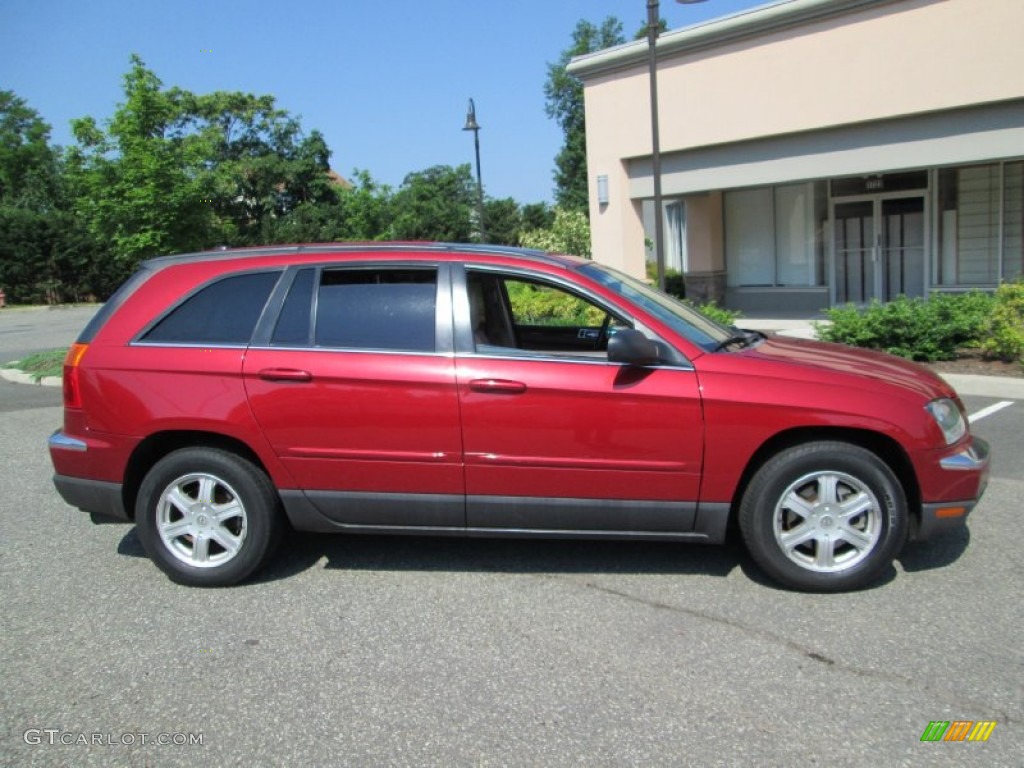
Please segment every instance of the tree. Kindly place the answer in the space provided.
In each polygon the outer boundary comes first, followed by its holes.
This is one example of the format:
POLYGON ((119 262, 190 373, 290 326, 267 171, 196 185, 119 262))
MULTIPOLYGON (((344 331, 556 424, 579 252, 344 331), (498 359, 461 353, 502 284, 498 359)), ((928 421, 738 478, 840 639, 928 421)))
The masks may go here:
POLYGON ((487 239, 489 243, 504 245, 517 245, 523 228, 523 221, 521 208, 515 200, 511 198, 497 199, 487 198, 484 203, 487 239))
POLYGON ((556 207, 552 224, 547 228, 525 232, 520 239, 521 246, 545 251, 579 256, 587 258, 591 258, 591 237, 589 221, 586 215, 581 211, 556 207))
POLYGON ((476 203, 476 186, 468 163, 455 167, 440 165, 407 175, 393 199, 393 216, 390 236, 399 240, 458 242, 471 242, 473 234, 472 212, 476 203))
POLYGON ((613 17, 609 17, 598 27, 585 20, 578 21, 572 37, 572 45, 562 52, 558 62, 548 64, 548 77, 544 88, 547 115, 557 121, 564 134, 564 144, 555 159, 555 196, 557 205, 567 210, 588 211, 588 197, 584 103, 582 83, 565 70, 572 57, 624 43, 622 22, 613 17))
POLYGON ((70 213, 62 179, 62 169, 58 149, 49 144, 50 126, 20 98, 7 90, 0 93, 0 284, 10 302, 43 302, 56 303, 71 299, 77 300, 106 289, 108 283, 96 267, 97 248, 70 213))
POLYGON ((384 239, 389 233, 392 196, 389 186, 377 184, 366 171, 356 170, 349 186, 337 188, 329 198, 316 201, 305 201, 283 216, 265 218, 264 241, 281 243, 342 241, 346 240, 367 241, 384 239))
POLYGON ((554 209, 546 203, 542 202, 523 205, 521 210, 522 228, 525 231, 548 228, 553 224, 555 213, 554 209))
POLYGON ((72 122, 77 145, 66 153, 77 213, 95 239, 108 244, 122 276, 133 270, 140 259, 155 255, 200 249, 219 244, 246 245, 263 242, 278 229, 274 221, 302 208, 293 228, 300 233, 317 227, 310 222, 325 217, 304 206, 334 205, 338 199, 328 177, 330 151, 318 131, 304 136, 298 120, 275 106, 274 97, 228 92, 199 95, 177 88, 167 89, 138 56, 131 57, 131 68, 124 78, 125 99, 102 128, 91 116, 72 122))
POLYGON ((77 145, 69 150, 67 159, 75 202, 75 211, 98 241, 110 244, 111 255, 125 274, 132 271, 140 258, 203 247, 210 239, 213 229, 208 186, 202 182, 202 152, 194 136, 189 137, 184 112, 189 96, 179 90, 164 91, 160 80, 134 55, 131 69, 124 77, 125 102, 118 106, 105 131, 90 117, 74 120, 72 126, 77 145))
POLYGON ((25 101, 9 91, 0 91, 0 204, 21 207, 39 211, 51 210, 57 205, 59 194, 59 166, 57 154, 49 144, 50 127, 25 101))
POLYGON ((299 121, 276 107, 273 96, 257 96, 235 92, 215 92, 199 96, 189 95, 184 119, 188 120, 200 139, 202 160, 206 169, 204 183, 220 241, 240 245, 255 244, 262 241, 271 219, 285 216, 302 206, 333 205, 338 200, 328 177, 330 152, 321 134, 315 130, 304 136, 299 121))

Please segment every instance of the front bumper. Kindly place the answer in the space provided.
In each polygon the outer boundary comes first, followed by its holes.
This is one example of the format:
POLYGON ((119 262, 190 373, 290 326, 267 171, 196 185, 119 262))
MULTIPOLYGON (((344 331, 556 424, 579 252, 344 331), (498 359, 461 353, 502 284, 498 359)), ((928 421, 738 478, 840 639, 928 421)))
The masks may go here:
POLYGON ((964 450, 940 460, 939 465, 943 471, 977 476, 976 491, 972 498, 960 500, 926 503, 922 504, 920 519, 913 534, 914 540, 926 540, 940 534, 965 527, 969 515, 983 495, 988 483, 990 450, 986 441, 973 437, 970 445, 964 450))

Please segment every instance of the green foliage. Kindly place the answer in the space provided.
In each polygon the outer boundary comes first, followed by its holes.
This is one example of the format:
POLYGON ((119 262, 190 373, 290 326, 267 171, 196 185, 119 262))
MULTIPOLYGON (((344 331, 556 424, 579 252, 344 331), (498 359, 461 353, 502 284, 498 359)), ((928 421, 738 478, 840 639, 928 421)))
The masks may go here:
POLYGON ((466 243, 473 239, 472 213, 476 200, 476 186, 468 163, 455 167, 440 165, 407 175, 393 199, 393 217, 390 236, 398 240, 466 243))
MULTIPOLYGON (((160 79, 135 55, 124 79, 124 101, 102 128, 91 116, 72 122, 77 144, 67 152, 68 177, 75 202, 75 213, 95 240, 108 244, 110 254, 123 277, 144 257, 200 249, 218 244, 248 245, 279 237, 273 219, 287 217, 303 205, 332 204, 336 196, 327 176, 329 151, 319 132, 303 135, 297 120, 275 107, 273 97, 225 92, 197 95, 178 88, 165 89, 160 79)), ((289 226, 294 232, 324 229, 323 216, 305 210, 289 226)))
POLYGON ((588 212, 588 193, 584 103, 582 83, 566 72, 567 65, 573 57, 624 43, 622 23, 613 17, 608 17, 599 27, 585 20, 579 21, 573 32, 571 46, 562 52, 557 62, 548 64, 548 76, 544 88, 547 115, 557 121, 564 134, 564 144, 555 159, 555 196, 557 205, 568 210, 588 212))
POLYGON ((341 234, 336 238, 320 238, 368 241, 383 239, 388 234, 392 213, 392 190, 386 185, 379 185, 366 170, 356 170, 353 174, 350 187, 339 190, 338 197, 338 218, 342 221, 341 234))
POLYGON ((0 92, 0 285, 10 303, 33 302, 59 303, 70 300, 78 301, 105 290, 108 282, 100 266, 96 246, 70 212, 66 187, 62 182, 62 167, 57 150, 48 144, 50 127, 25 102, 11 92, 0 92))
POLYGON ((1017 361, 1024 365, 1024 280, 1020 279, 1013 283, 1005 283, 999 286, 995 294, 993 308, 980 346, 985 353, 1006 361, 1017 361))
POLYGON ((831 326, 816 325, 819 335, 823 340, 882 350, 912 360, 929 361, 955 359, 957 348, 978 345, 983 337, 993 305, 993 297, 976 291, 964 294, 936 294, 928 300, 901 296, 885 305, 876 301, 864 310, 851 304, 827 310, 826 314, 832 322, 831 326))
POLYGON ((515 321, 518 325, 589 327, 601 326, 606 314, 597 307, 573 295, 547 287, 530 283, 510 280, 505 283, 515 321))
POLYGON ((555 216, 555 210, 546 203, 542 203, 524 204, 521 209, 521 227, 522 231, 529 231, 539 229, 548 229, 553 225, 555 216))
POLYGON ((210 237, 213 222, 209 205, 203 201, 210 191, 201 183, 195 144, 183 134, 180 118, 188 96, 176 90, 164 91, 160 80, 134 55, 131 69, 124 77, 125 102, 120 105, 104 131, 89 117, 71 123, 78 145, 69 151, 67 161, 75 212, 96 241, 108 244, 112 257, 125 276, 131 272, 142 257, 201 248, 210 237))
POLYGON ((718 306, 715 301, 710 301, 703 304, 698 304, 690 300, 683 299, 684 303, 688 304, 708 318, 726 326, 733 326, 742 315, 741 311, 731 310, 718 306))
POLYGON ((59 202, 59 165, 57 153, 49 146, 50 128, 26 102, 9 91, 0 91, 0 204, 38 211, 52 210, 59 202))
POLYGON ((45 377, 61 377, 63 373, 63 362, 67 353, 67 348, 37 353, 27 356, 21 360, 6 364, 2 367, 17 369, 32 376, 36 382, 45 377))
POLYGON ((515 200, 511 198, 503 199, 489 199, 484 201, 486 238, 487 242, 494 244, 507 245, 517 245, 523 228, 523 217, 521 208, 515 200))
MULTIPOLYGON (((290 242, 361 241, 395 239, 467 242, 480 238, 476 217, 476 186, 468 166, 438 166, 409 174, 397 192, 374 181, 368 172, 355 170, 351 184, 342 183, 329 169, 330 152, 320 132, 303 132, 298 120, 276 106, 273 96, 230 92, 199 94, 165 84, 135 55, 123 80, 123 99, 107 120, 87 116, 72 122, 75 144, 63 151, 48 144, 50 127, 14 93, 0 90, 0 285, 10 302, 63 302, 106 297, 147 257, 214 247, 290 242)), ((589 230, 582 236, 543 203, 520 206, 512 199, 484 199, 486 234, 490 243, 517 244, 525 230, 564 229, 552 247, 566 252, 589 253, 589 230)))
POLYGON ((9 206, 0 206, 0 284, 9 303, 45 303, 52 304, 84 300, 108 294, 119 281, 105 266, 94 243, 69 213, 62 211, 45 213, 9 206))
POLYGON ((591 258, 591 242, 589 221, 586 215, 581 211, 556 207, 551 227, 524 232, 520 237, 520 244, 525 247, 558 253, 581 256, 587 258, 591 258))

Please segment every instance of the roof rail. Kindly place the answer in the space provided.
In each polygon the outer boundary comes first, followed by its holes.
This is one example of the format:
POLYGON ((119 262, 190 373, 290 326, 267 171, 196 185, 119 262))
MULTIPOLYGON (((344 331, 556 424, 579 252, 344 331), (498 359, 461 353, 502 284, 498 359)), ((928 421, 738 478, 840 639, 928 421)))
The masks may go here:
POLYGON ((502 245, 405 241, 399 242, 371 242, 317 243, 285 245, 254 246, 231 249, 222 246, 209 250, 155 257, 145 260, 140 266, 151 269, 158 269, 175 264, 197 261, 208 261, 241 258, 249 256, 273 256, 308 252, 312 253, 395 252, 438 252, 518 256, 549 263, 565 264, 565 258, 536 249, 502 245))

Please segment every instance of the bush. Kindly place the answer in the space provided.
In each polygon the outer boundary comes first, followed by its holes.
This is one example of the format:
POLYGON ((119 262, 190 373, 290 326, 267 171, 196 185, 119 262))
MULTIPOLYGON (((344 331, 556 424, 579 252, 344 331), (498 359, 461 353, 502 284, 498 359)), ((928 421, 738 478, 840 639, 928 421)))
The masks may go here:
MULTIPOLYGON (((700 312, 709 318, 721 324, 728 326, 734 325, 735 321, 742 316, 741 312, 718 306, 714 300, 701 304, 686 298, 685 276, 677 270, 670 268, 665 271, 665 292, 700 312)), ((654 285, 657 278, 657 266, 652 262, 647 262, 646 268, 648 280, 654 285)))
POLYGON ((581 299, 564 292, 535 284, 510 280, 505 283, 516 321, 527 325, 546 326, 566 326, 589 327, 600 326, 604 318, 604 313, 598 308, 581 299))
POLYGON ((734 325, 737 319, 742 316, 741 312, 727 309, 719 306, 713 300, 704 304, 697 304, 689 300, 683 301, 707 317, 723 325, 728 326, 734 325))
POLYGON ((992 310, 981 347, 986 354, 1007 361, 1019 361, 1024 366, 1024 282, 1018 278, 1018 282, 1002 284, 996 292, 992 310))
POLYGON ((928 300, 901 296, 885 305, 876 301, 864 310, 850 304, 825 311, 832 326, 815 325, 822 340, 881 350, 906 358, 921 361, 954 360, 957 348, 981 345, 994 304, 993 296, 975 291, 967 294, 937 294, 928 300))
POLYGON ((548 228, 524 232, 520 236, 520 244, 524 247, 546 251, 580 256, 586 258, 591 258, 591 236, 589 220, 584 212, 555 207, 553 223, 548 228))

